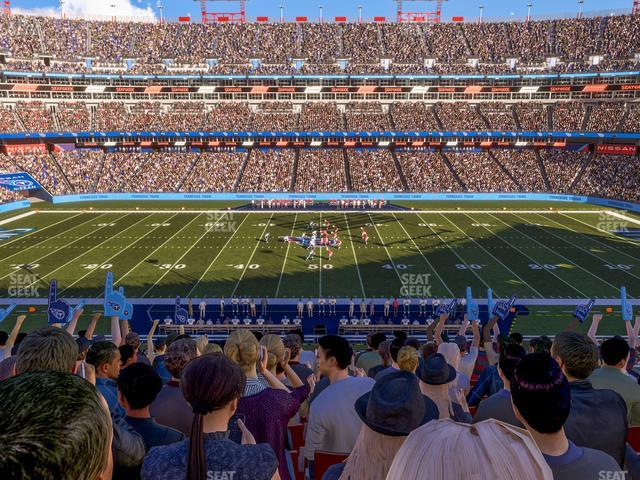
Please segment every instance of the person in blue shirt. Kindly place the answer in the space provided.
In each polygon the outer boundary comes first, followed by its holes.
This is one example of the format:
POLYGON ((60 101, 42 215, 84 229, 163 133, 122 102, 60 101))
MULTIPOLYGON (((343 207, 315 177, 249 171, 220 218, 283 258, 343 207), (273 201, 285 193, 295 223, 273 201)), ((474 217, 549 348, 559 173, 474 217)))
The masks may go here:
POLYGON ((116 381, 120 372, 121 360, 120 352, 117 346, 109 341, 101 341, 93 344, 89 349, 87 353, 86 362, 94 366, 96 379, 96 386, 107 402, 110 412, 116 414, 120 417, 125 417, 125 410, 118 402, 118 397, 116 381))

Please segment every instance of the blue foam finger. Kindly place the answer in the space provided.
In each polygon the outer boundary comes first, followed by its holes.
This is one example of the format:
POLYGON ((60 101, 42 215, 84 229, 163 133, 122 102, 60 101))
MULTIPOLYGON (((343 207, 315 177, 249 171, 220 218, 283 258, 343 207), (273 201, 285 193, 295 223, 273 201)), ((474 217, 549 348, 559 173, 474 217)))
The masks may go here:
POLYGON ((631 321, 633 316, 633 308, 631 304, 627 300, 627 296, 626 287, 621 287, 620 292, 621 290, 621 303, 622 317, 624 321, 631 321))
POLYGON ((0 309, 0 323, 6 319, 9 315, 15 308, 18 305, 14 304, 10 304, 7 308, 3 309, 0 309))

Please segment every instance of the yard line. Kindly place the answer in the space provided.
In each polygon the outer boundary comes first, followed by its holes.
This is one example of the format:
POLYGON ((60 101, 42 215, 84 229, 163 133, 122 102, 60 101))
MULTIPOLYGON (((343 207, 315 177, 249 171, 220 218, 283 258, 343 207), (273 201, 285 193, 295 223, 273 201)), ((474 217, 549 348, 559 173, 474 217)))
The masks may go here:
MULTIPOLYGON (((100 247, 106 243, 112 240, 115 236, 109 238, 99 243, 88 250, 75 257, 69 261, 42 276, 38 276, 37 280, 26 287, 27 289, 38 282, 43 280, 58 271, 72 263, 78 259, 84 256, 90 252, 100 247)), ((151 215, 148 216, 138 221, 127 227, 118 234, 116 235, 117 236, 123 233, 134 226, 143 221, 151 215)), ((124 216, 115 220, 117 221, 125 217, 124 216)), ((105 229, 106 227, 100 227, 105 229)))
MULTIPOLYGON (((291 244, 291 242, 288 242, 282 267, 278 282, 276 291, 274 296, 277 298, 285 269, 287 259, 291 244)), ((297 220, 298 213, 296 212, 291 229, 290 236, 293 236, 297 220)))
MULTIPOLYGON (((569 241, 542 227, 535 226, 540 229, 547 233, 549 233, 560 240, 576 248, 593 257, 605 262, 607 264, 611 264, 610 262, 596 254, 577 245, 572 243, 569 241)), ((640 276, 635 275, 629 271, 621 269, 616 271, 625 273, 639 280, 640 280, 640 276)), ((522 217, 515 215, 515 216, 523 221, 527 222, 527 220, 522 217)), ((546 220, 548 218, 541 215, 538 215, 546 220)), ((557 224, 562 225, 563 224, 557 224)))
POLYGON ((640 220, 619 213, 619 212, 608 210, 607 210, 603 212, 603 213, 607 214, 626 221, 633 223, 637 225, 640 225, 640 220))
MULTIPOLYGON (((473 237, 469 235, 464 231, 456 224, 443 215, 440 215, 466 236, 475 244, 481 249, 489 255, 507 270, 525 285, 537 295, 541 298, 545 297, 536 289, 527 282, 499 259, 490 252, 484 247, 476 241, 473 237)), ((468 219, 470 217, 467 215, 468 219)))
MULTIPOLYGON (((99 231, 104 228, 108 228, 106 226, 100 227, 96 230, 90 232, 55 250, 35 260, 30 261, 30 263, 36 263, 56 253, 85 238, 99 231)), ((5 258, 3 261, 13 257, 16 255, 23 253, 30 249, 28 248, 10 256, 5 258)), ((13 272, 1 277, 0 276, 0 280, 6 278, 14 273, 13 272)), ((128 215, 127 214, 119 217, 114 221, 118 221, 128 215)), ((65 232, 62 232, 59 234, 46 240, 49 240, 56 237, 65 232)), ((88 222, 84 222, 82 225, 88 222)), ((105 214, 100 216, 107 215, 105 214)))
MULTIPOLYGON (((186 296, 188 299, 191 295, 199 284, 204 278, 214 264, 222 253, 226 248, 235 235, 240 229, 245 220, 250 216, 246 214, 243 219, 239 226, 237 227, 224 245, 219 251, 213 260, 212 260, 207 268, 194 285, 191 289, 186 296)), ((220 221, 224 216, 224 215, 217 220, 220 221)))
MULTIPOLYGON (((201 214, 196 216, 190 221, 182 227, 164 242, 145 257, 133 267, 123 275, 115 282, 114 281, 114 286, 121 282, 121 281, 137 268, 155 253, 163 247, 179 234, 183 230, 196 220, 201 216, 201 214)), ((180 211, 176 213, 181 213, 180 211)), ((99 297, 103 296, 101 294, 99 297)))
MULTIPOLYGON (((68 233, 74 229, 82 226, 89 222, 98 219, 91 219, 91 218, 86 221, 79 224, 73 227, 68 230, 63 231, 53 236, 44 238, 43 240, 38 242, 23 249, 9 256, 4 258, 3 260, 7 260, 12 257, 23 253, 33 248, 59 236, 68 233)), ((0 244, 0 248, 5 247, 16 241, 26 238, 31 235, 42 232, 47 229, 64 222, 72 219, 82 214, 78 214, 71 217, 66 218, 60 221, 46 227, 27 234, 18 237, 11 241, 6 243, 0 244)), ((106 213, 101 215, 97 218, 107 215, 106 213)))
MULTIPOLYGON (((207 234, 211 233, 211 230, 205 227, 204 232, 196 241, 196 242, 191 245, 177 260, 173 262, 174 265, 179 263, 207 234)), ((172 269, 167 269, 154 283, 154 284, 147 289, 141 297, 143 298, 154 289, 171 270, 172 269)))
MULTIPOLYGON (((125 248, 121 249, 115 254, 106 260, 100 263, 103 264, 109 262, 146 237, 162 225, 158 225, 144 235, 140 236, 133 242, 129 244, 125 248)), ((61 295, 70 288, 88 276, 96 270, 91 270, 66 287, 60 294, 61 295)), ((173 214, 172 216, 163 221, 158 223, 164 223, 170 220, 178 214, 173 214)), ((141 220, 143 221, 156 214, 151 214, 141 220)), ((137 222, 129 227, 130 228, 136 225, 141 222, 137 222)), ((113 236, 112 239, 117 238, 120 234, 113 236)))
POLYGON ((401 227, 404 232, 414 245, 419 253, 427 264, 431 270, 436 276, 445 288, 448 291, 452 298, 456 296, 450 288, 444 281, 438 272, 424 254, 411 235, 407 231, 398 218, 394 211, 393 215, 396 220, 401 227))
POLYGON ((255 246, 249 259, 245 265, 240 277, 234 288, 234 289, 230 296, 234 297, 239 285, 241 282, 254 256, 256 251, 262 240, 267 229, 270 225, 272 219, 275 212, 273 212, 270 216, 268 221, 266 223, 261 235, 258 239, 255 246))
MULTIPOLYGON (((498 219, 495 215, 490 215, 494 218, 510 228, 514 229, 518 232, 544 248, 552 252, 561 258, 568 262, 572 262, 568 258, 552 249, 540 242, 531 237, 527 234, 511 226, 502 220, 498 219)), ((608 285, 616 291, 620 289, 619 288, 584 268, 580 265, 576 263, 576 267, 595 278, 599 280, 599 281, 608 285)))
MULTIPOLYGON (((424 224, 428 226, 432 231, 447 248, 452 251, 461 262, 466 265, 467 263, 458 253, 454 248, 450 246, 448 242, 446 242, 434 228, 418 213, 418 217, 424 224)), ((493 288, 473 269, 468 269, 488 288, 493 288)), ((494 291, 498 297, 500 296, 498 292, 494 291)))
POLYGON ((373 219, 370 213, 368 215, 373 226, 385 250, 393 268, 402 286, 403 285, 404 285, 402 278, 397 269, 394 261, 378 229, 376 224, 373 219))
POLYGON ((4 225, 20 219, 28 217, 37 213, 37 211, 33 210, 5 219, 1 221, 0 220, 0 225, 4 225))
MULTIPOLYGON (((484 226, 481 227, 486 230, 496 238, 500 239, 504 243, 508 245, 511 248, 519 252, 523 256, 527 258, 534 263, 538 264, 539 262, 531 257, 525 253, 523 251, 506 240, 500 235, 496 233, 484 226)), ((579 294, 583 297, 590 297, 578 289, 573 285, 569 283, 557 275, 551 270, 544 270, 559 280, 566 285, 579 294)), ((473 220, 480 225, 483 225, 472 217, 468 216, 473 220)))
POLYGON ((347 231, 348 236, 352 249, 354 259, 361 289, 363 298, 366 298, 366 295, 359 266, 355 251, 355 247, 354 247, 348 222, 346 213, 343 213, 345 220, 347 231))
MULTIPOLYGON (((607 230, 603 229, 591 224, 587 223, 572 216, 563 214, 563 216, 569 218, 586 226, 594 230, 597 230, 605 233, 611 236, 625 244, 637 246, 640 245, 640 241, 637 241, 629 238, 621 237, 607 230)), ((627 256, 635 260, 640 261, 640 259, 634 256, 622 251, 609 246, 610 248, 627 256)), ((604 245, 608 245, 594 239, 593 240, 604 245)), ((590 238, 587 234, 580 232, 581 234, 590 238)), ((543 218, 549 218, 548 216, 543 218)))

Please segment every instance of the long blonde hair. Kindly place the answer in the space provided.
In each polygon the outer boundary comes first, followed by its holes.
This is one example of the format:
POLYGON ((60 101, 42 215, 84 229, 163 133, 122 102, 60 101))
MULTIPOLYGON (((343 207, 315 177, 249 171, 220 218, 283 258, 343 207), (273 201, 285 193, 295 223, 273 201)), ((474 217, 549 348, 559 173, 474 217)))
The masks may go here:
POLYGON ((267 334, 262 337, 259 344, 266 347, 268 356, 267 368, 273 373, 275 373, 276 365, 283 360, 285 349, 282 339, 277 335, 271 334, 267 334))
POLYGON ((524 430, 491 419, 471 425, 459 423, 448 419, 429 422, 411 433, 397 453, 386 478, 388 480, 421 480, 427 478, 431 480, 452 480, 463 479, 478 480, 489 479, 512 480, 553 480, 553 474, 529 433, 524 430))
POLYGON ((374 480, 384 480, 397 452, 400 448, 407 437, 405 436, 388 436, 375 432, 363 423, 359 436, 349 457, 345 460, 346 464, 342 474, 339 480, 355 480, 359 479, 374 480))
POLYGON ((254 334, 245 329, 237 329, 230 334, 225 343, 223 351, 226 356, 239 365, 246 374, 254 370, 259 359, 260 345, 254 334))
POLYGON ((403 346, 399 351, 397 357, 397 363, 400 369, 411 373, 415 373, 419 364, 419 358, 417 350, 411 346, 403 346))

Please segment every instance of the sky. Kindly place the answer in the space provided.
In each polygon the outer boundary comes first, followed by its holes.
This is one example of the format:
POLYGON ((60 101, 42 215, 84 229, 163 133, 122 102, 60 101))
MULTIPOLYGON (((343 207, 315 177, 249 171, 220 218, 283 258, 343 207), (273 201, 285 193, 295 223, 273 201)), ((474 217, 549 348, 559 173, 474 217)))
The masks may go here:
MULTIPOLYGON (((396 3, 392 0, 248 0, 247 5, 247 15, 252 19, 259 15, 279 19, 281 2, 285 4, 285 18, 292 19, 296 16, 307 16, 310 21, 319 19, 319 7, 322 3, 325 21, 337 16, 347 16, 354 19, 358 16, 358 5, 363 5, 363 17, 385 16, 389 19, 395 19, 396 3)), ((488 18, 492 17, 508 18, 512 16, 521 18, 527 15, 527 3, 533 3, 533 15, 547 15, 577 12, 578 0, 449 0, 444 2, 443 11, 443 20, 450 20, 452 16, 463 16, 467 19, 477 19, 479 14, 479 5, 484 5, 484 16, 488 18)), ((77 16, 105 15, 136 16, 159 17, 158 0, 63 0, 63 10, 77 16)), ((200 19, 200 2, 193 0, 161 0, 165 18, 175 19, 179 16, 189 15, 195 21, 200 19)), ((14 12, 29 11, 35 13, 60 14, 60 0, 12 0, 11 5, 14 12)), ((631 8, 633 0, 584 0, 583 11, 603 10, 631 8)), ((413 2, 405 0, 405 11, 429 11, 433 9, 434 2, 413 2)), ((217 11, 237 11, 237 3, 227 2, 210 2, 210 6, 217 11)))

